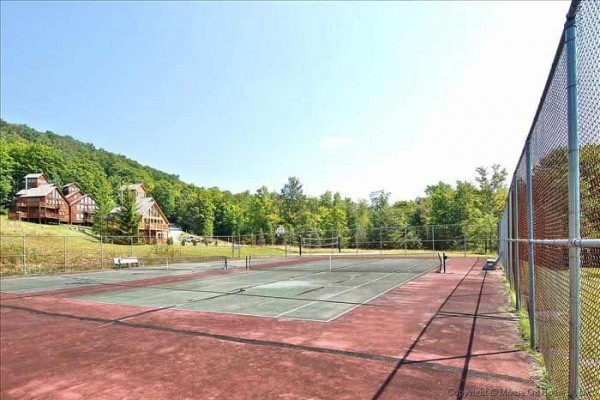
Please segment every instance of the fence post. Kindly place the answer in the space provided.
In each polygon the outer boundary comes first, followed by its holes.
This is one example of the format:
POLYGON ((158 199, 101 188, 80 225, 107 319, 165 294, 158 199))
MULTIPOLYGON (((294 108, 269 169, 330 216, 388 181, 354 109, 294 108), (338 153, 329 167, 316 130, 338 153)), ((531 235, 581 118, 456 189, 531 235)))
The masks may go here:
POLYGON ((104 269, 103 258, 103 237, 101 233, 100 237, 100 241, 101 259, 101 269, 104 269))
POLYGON ((25 236, 24 234, 22 238, 23 260, 23 274, 26 275, 27 275, 27 269, 26 250, 26 241, 25 236))
POLYGON ((66 245, 67 240, 67 236, 64 236, 63 239, 63 253, 64 261, 64 271, 67 272, 67 243, 66 245))
POLYGON ((576 35, 576 27, 575 10, 570 9, 565 26, 565 34, 567 81, 567 87, 568 159, 569 164, 568 177, 569 233, 569 266, 570 274, 569 335, 570 339, 569 352, 569 398, 575 400, 580 399, 580 363, 581 295, 580 281, 581 277, 581 249, 574 245, 574 240, 580 238, 580 189, 579 182, 580 178, 578 118, 577 112, 576 35))
POLYGON ((435 254, 435 225, 432 225, 432 252, 434 256, 435 254))
POLYGON ((359 236, 360 226, 357 226, 355 229, 355 240, 356 254, 360 253, 359 252, 359 236))
POLYGON ((531 348, 535 350, 537 346, 536 333, 536 313, 535 290, 535 273, 533 238, 534 238, 533 217, 533 199, 532 172, 531 154, 532 139, 531 137, 527 140, 526 147, 526 188, 527 202, 528 256, 529 278, 529 311, 530 333, 531 348))
POLYGON ((519 224, 518 201, 518 191, 516 175, 513 177, 514 197, 513 195, 514 203, 514 214, 515 218, 514 231, 514 235, 516 240, 514 243, 514 275, 515 297, 515 305, 517 310, 521 310, 520 289, 520 282, 519 259, 519 224))
POLYGON ((513 282, 512 266, 513 260, 513 244, 512 240, 513 230, 513 215, 512 194, 513 196, 512 185, 508 192, 507 203, 507 211, 508 209, 507 217, 508 221, 507 222, 507 248, 508 252, 507 259, 507 270, 509 282, 511 289, 514 289, 513 282))
POLYGON ((467 256, 467 237, 466 230, 464 230, 463 233, 463 238, 464 254, 465 259, 467 256))
POLYGON ((133 257, 133 236, 130 236, 130 257, 133 257))
POLYGON ((405 255, 407 255, 408 254, 407 249, 407 228, 405 225, 404 230, 404 245, 405 255))
POLYGON ((384 253, 383 252, 383 248, 382 235, 382 229, 380 226, 379 231, 379 236, 380 250, 380 254, 384 253))
POLYGON ((232 252, 232 259, 234 258, 235 248, 235 242, 234 237, 235 237, 233 233, 232 233, 231 237, 231 241, 232 247, 231 246, 232 252))

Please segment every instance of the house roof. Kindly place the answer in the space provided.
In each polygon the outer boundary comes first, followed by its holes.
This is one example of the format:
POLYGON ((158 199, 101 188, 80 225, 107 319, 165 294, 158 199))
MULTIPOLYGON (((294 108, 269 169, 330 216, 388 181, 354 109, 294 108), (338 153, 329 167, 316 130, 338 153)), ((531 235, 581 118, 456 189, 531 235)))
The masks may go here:
MULTIPOLYGON (((143 197, 139 198, 136 204, 136 212, 143 216, 156 204, 157 208, 161 214, 164 220, 168 222, 168 220, 165 214, 152 197, 143 197)), ((110 214, 116 214, 120 209, 119 205, 110 210, 110 214)))
POLYGON ((73 182, 71 183, 69 183, 62 186, 62 188, 65 188, 71 186, 75 186, 80 189, 81 189, 79 185, 77 183, 73 182))
POLYGON ((154 199, 150 197, 141 197, 137 203, 137 207, 136 208, 137 212, 143 215, 147 213, 153 206, 155 203, 154 199))
POLYGON ((23 189, 15 194, 19 197, 45 197, 57 188, 52 184, 42 184, 35 188, 27 189, 23 189))
POLYGON ((45 176, 43 173, 29 173, 31 174, 27 174, 24 178, 36 178, 42 176, 46 177, 45 176))
MULTIPOLYGON (((71 205, 81 201, 83 199, 87 197, 88 197, 95 201, 91 195, 87 194, 83 194, 82 196, 70 202, 69 204, 71 205)), ((68 196, 66 196, 65 199, 69 202, 69 200, 74 196, 70 195, 68 196)))
POLYGON ((141 188, 145 193, 147 193, 147 189, 145 187, 142 183, 134 183, 136 184, 132 184, 122 185, 120 189, 122 191, 127 189, 132 190, 136 190, 136 191, 141 188))
MULTIPOLYGON (((136 203, 136 212, 139 214, 143 215, 151 209, 154 203, 154 202, 153 198, 146 197, 139 199, 141 200, 136 203)), ((109 212, 112 214, 116 213, 120 210, 121 206, 116 206, 109 212)))
POLYGON ((78 194, 79 194, 83 193, 79 191, 75 192, 73 192, 66 195, 62 195, 66 198, 64 199, 69 199, 73 197, 78 194))

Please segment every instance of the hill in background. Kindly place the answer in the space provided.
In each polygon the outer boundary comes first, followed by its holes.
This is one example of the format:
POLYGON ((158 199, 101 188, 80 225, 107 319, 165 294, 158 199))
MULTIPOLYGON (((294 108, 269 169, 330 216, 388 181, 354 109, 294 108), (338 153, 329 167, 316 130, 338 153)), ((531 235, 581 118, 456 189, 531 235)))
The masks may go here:
MULTIPOLYGON (((83 191, 92 195, 99 204, 98 218, 103 218, 113 206, 121 184, 142 182, 172 222, 179 223, 183 229, 203 236, 256 234, 259 240, 270 241, 277 225, 285 225, 289 233, 302 232, 322 237, 341 236, 347 246, 357 241, 379 243, 381 239, 380 227, 390 227, 451 224, 456 225, 448 235, 448 239, 467 234, 480 237, 490 245, 495 239, 495 227, 506 196, 506 172, 496 165, 491 168, 477 168, 475 179, 478 183, 459 181, 454 185, 442 182, 427 186, 425 197, 389 204, 389 193, 382 190, 370 194, 370 200, 354 201, 337 193, 326 192, 317 197, 305 196, 299 178, 290 177, 280 191, 273 191, 263 186, 253 193, 248 191, 235 194, 215 187, 203 188, 181 181, 177 175, 169 174, 139 163, 124 156, 96 148, 93 144, 81 142, 69 136, 62 136, 52 132, 40 132, 25 125, 12 124, 0 119, 0 209, 7 210, 26 173, 44 172, 56 186, 71 182, 79 183, 83 191)), ((388 242, 397 245, 400 237, 390 237, 388 242)), ((419 244, 425 246, 428 237, 424 236, 419 244)))

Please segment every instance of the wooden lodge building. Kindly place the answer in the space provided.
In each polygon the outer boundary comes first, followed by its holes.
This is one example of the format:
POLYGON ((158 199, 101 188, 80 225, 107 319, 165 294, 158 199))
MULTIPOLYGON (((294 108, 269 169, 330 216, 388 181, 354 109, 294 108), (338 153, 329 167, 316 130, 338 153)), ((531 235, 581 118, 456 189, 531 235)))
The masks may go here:
POLYGON ((78 185, 73 183, 63 186, 62 191, 52 184, 43 173, 33 173, 25 176, 24 181, 25 187, 16 193, 13 206, 9 212, 9 218, 44 223, 91 225, 96 208, 96 202, 91 196, 82 192, 78 185))
MULTIPOLYGON (((136 212, 141 216, 139 224, 139 234, 144 236, 147 242, 152 243, 155 239, 157 243, 165 243, 168 237, 169 227, 169 222, 163 211, 152 197, 147 196, 147 189, 140 183, 136 184, 124 185, 121 188, 122 191, 128 190, 134 192, 136 200, 136 212)), ((115 227, 114 215, 120 209, 116 207, 111 212, 110 219, 115 227)))
POLYGON ((69 216, 71 224, 77 224, 90 225, 93 223, 93 219, 97 206, 96 201, 88 194, 83 193, 80 187, 75 183, 70 183, 63 186, 62 191, 63 195, 69 206, 69 216))

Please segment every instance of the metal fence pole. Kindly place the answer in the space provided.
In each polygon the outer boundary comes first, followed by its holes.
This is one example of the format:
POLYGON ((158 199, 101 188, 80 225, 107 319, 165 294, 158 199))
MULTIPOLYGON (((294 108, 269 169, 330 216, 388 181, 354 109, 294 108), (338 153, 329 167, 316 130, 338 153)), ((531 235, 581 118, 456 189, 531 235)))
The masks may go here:
POLYGON ((380 254, 384 253, 383 252, 383 248, 382 235, 382 229, 380 226, 379 231, 379 236, 380 250, 380 254))
MULTIPOLYGON (((515 240, 514 245, 514 270, 515 304, 517 310, 521 309, 520 277, 519 264, 519 242, 515 240)), ((514 233, 515 239, 519 240, 519 227, 518 196, 518 185, 516 177, 513 177, 514 197, 513 195, 514 203, 514 216, 515 221, 514 228, 514 233)))
POLYGON ((130 236, 130 257, 133 257, 133 236, 130 236))
POLYGON ((404 230, 404 245, 405 255, 409 254, 408 253, 407 248, 407 238, 408 240, 407 232, 407 228, 405 225, 404 230))
POLYGON ((64 265, 64 270, 66 273, 67 269, 67 236, 64 236, 63 239, 63 255, 64 261, 63 259, 64 265))
POLYGON ((570 11, 565 26, 565 41, 567 61, 566 65, 567 73, 567 84, 568 106, 567 111, 568 133, 568 158, 569 166, 568 175, 569 241, 570 296, 569 311, 569 398, 575 400, 580 398, 580 362, 581 296, 580 280, 581 276, 581 249, 574 245, 574 240, 580 238, 580 189, 579 182, 580 178, 578 118, 577 112, 576 35, 576 24, 575 13, 570 11))
POLYGON ((464 253, 464 257, 467 257, 467 237, 466 230, 464 230, 463 233, 463 239, 464 253))
POLYGON ((355 240, 356 254, 358 254, 359 250, 359 231, 360 227, 358 225, 355 230, 355 240))
POLYGON ((103 237, 104 236, 100 235, 100 242, 101 258, 100 262, 101 266, 101 269, 104 269, 103 258, 103 251, 104 253, 103 244, 103 237))
POLYGON ((535 289, 535 269, 533 240, 534 236, 533 215, 533 194, 532 173, 533 171, 531 159, 532 138, 528 138, 526 145, 526 198, 527 207, 528 251, 529 283, 529 307, 528 305, 530 328, 530 340, 532 349, 536 349, 537 345, 536 330, 536 312, 535 289))
POLYGON ((26 241, 25 236, 24 234, 22 238, 23 260, 23 274, 26 275, 27 275, 27 269, 26 250, 26 241))
POLYGON ((507 201, 507 211, 508 209, 507 218, 507 228, 506 242, 508 251, 507 262, 506 266, 507 270, 508 278, 511 289, 514 287, 513 284, 512 263, 513 261, 513 242, 511 241, 513 232, 513 226, 512 201, 512 197, 513 193, 512 186, 509 190, 507 201))
POLYGON ((435 256, 435 227, 436 226, 432 225, 432 252, 435 256))

